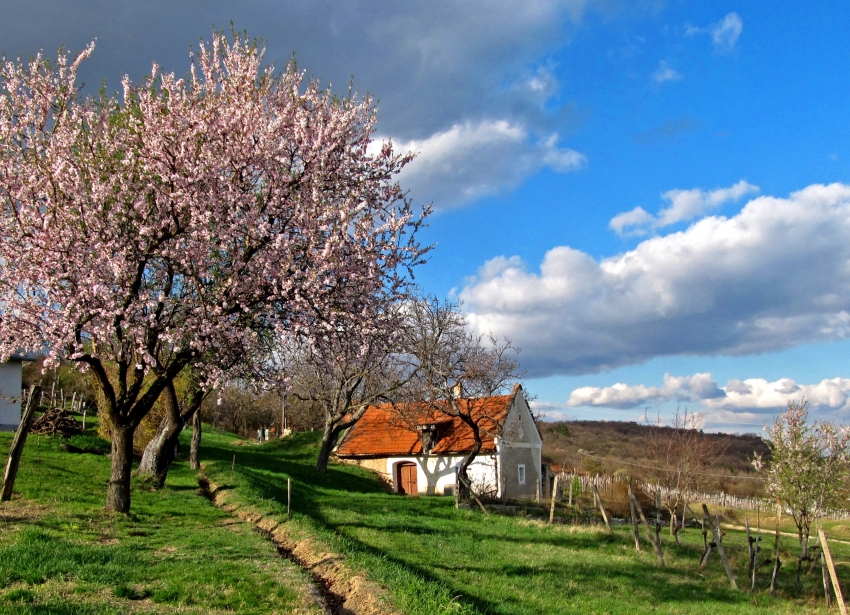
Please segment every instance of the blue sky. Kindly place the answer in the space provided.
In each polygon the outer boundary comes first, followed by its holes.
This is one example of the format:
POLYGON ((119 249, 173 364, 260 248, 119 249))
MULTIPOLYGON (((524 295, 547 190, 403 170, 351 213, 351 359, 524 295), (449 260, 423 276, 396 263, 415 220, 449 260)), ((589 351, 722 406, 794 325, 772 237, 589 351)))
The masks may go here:
POLYGON ((168 71, 188 72, 188 50, 216 27, 234 26, 268 42, 267 59, 281 65, 295 53, 300 67, 341 92, 350 80, 380 100, 379 136, 420 154, 400 178, 415 203, 433 202, 435 210, 422 240, 438 245, 416 278, 428 292, 461 299, 476 328, 510 336, 519 346, 539 408, 551 418, 636 419, 644 415, 668 417, 678 404, 705 413, 706 428, 755 432, 790 399, 806 395, 816 417, 846 422, 850 401, 850 159, 848 4, 830 1, 817 10, 801 3, 572 0, 307 2, 186 0, 182 2, 6 0, 0 10, 0 51, 11 56, 66 46, 73 52, 97 37, 96 53, 82 70, 87 92, 117 88, 122 74, 141 79, 155 59, 168 71))

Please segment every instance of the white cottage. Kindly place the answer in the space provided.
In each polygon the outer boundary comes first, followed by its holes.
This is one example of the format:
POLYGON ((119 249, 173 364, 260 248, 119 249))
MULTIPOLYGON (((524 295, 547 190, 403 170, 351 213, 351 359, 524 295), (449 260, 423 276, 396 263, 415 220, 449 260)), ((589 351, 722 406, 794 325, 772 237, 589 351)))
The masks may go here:
POLYGON ((22 365, 24 361, 33 361, 33 358, 25 355, 14 354, 4 363, 0 364, 0 431, 13 431, 17 430, 21 417, 21 408, 20 401, 22 393, 22 365))
MULTIPOLYGON (((344 437, 335 452, 339 459, 367 467, 379 473, 397 493, 416 494, 454 494, 456 487, 455 469, 474 445, 472 430, 461 419, 437 412, 422 404, 418 411, 413 413, 415 420, 402 420, 391 405, 370 407, 344 437)), ((510 395, 457 399, 463 412, 468 414, 481 426, 482 448, 467 472, 478 492, 511 499, 536 496, 542 484, 542 440, 521 391, 521 386, 516 383, 510 395)))

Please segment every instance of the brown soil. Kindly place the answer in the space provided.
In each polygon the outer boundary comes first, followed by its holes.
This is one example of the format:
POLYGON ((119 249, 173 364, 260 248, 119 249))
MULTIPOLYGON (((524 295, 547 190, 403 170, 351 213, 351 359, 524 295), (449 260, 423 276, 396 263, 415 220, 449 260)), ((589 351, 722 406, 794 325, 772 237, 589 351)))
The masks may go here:
POLYGON ((280 554, 302 567, 312 578, 327 610, 333 615, 400 615, 388 605, 385 590, 373 582, 366 579, 364 574, 350 568, 342 555, 332 552, 324 545, 310 538, 294 540, 285 522, 279 522, 271 517, 265 517, 249 507, 243 506, 229 498, 229 492, 201 477, 199 481, 201 494, 208 498, 217 506, 244 521, 251 523, 274 542, 280 554))

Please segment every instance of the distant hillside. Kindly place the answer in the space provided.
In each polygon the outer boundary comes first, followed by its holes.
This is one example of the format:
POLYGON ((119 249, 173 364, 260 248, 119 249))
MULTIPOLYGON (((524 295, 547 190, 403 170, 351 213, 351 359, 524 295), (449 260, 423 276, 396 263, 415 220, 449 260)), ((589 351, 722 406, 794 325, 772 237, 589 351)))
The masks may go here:
MULTIPOLYGON (((557 467, 578 468, 593 472, 612 474, 619 470, 637 478, 646 479, 651 471, 644 467, 656 465, 650 457, 647 442, 653 433, 660 436, 671 431, 669 427, 659 427, 631 422, 599 421, 569 421, 552 423, 546 422, 539 424, 543 440, 543 456, 545 461, 557 467), (579 450, 588 451, 592 456, 580 456, 579 450)), ((751 461, 755 451, 768 457, 768 450, 762 439, 753 434, 739 435, 718 433, 705 435, 723 450, 709 473, 733 478, 706 477, 707 487, 740 495, 753 495, 761 493, 761 482, 747 478, 756 476, 751 461)))

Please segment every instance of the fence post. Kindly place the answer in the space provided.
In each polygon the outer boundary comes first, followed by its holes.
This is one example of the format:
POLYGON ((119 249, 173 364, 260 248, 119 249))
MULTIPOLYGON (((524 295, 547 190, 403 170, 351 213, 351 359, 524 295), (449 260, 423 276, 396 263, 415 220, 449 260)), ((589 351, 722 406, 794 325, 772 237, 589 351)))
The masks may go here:
POLYGON ((819 526, 818 533, 822 548, 822 552, 825 557, 827 566, 841 615, 847 615, 847 612, 842 593, 838 580, 833 560, 829 548, 826 535, 819 526))
POLYGON ((706 516, 709 519, 709 523, 717 550, 725 569, 733 589, 738 589, 737 583, 722 544, 722 536, 720 528, 720 518, 718 514, 715 523, 711 523, 711 517, 707 506, 703 503, 703 510, 706 516))
POLYGON ((639 535, 639 530, 637 516, 633 499, 633 495, 630 483, 628 486, 628 494, 631 517, 636 551, 640 552, 641 550, 639 535))
POLYGON ((31 386, 28 394, 26 398, 26 403, 22 417, 12 443, 5 470, 3 480, 2 492, 0 495, 0 501, 7 501, 11 498, 20 460, 28 433, 34 416, 35 406, 32 402, 34 401, 35 386, 31 386))
POLYGON ((557 496, 558 496, 559 484, 560 475, 556 474, 552 491, 551 496, 549 523, 552 524, 554 520, 554 516, 555 512, 557 496))

